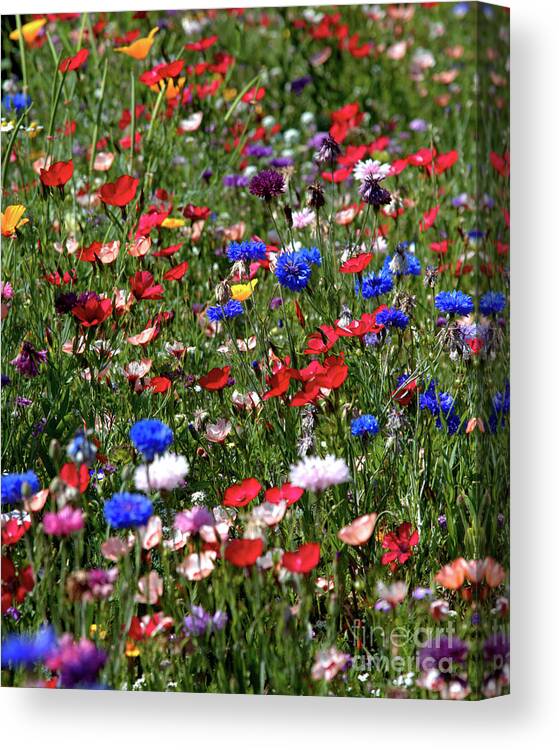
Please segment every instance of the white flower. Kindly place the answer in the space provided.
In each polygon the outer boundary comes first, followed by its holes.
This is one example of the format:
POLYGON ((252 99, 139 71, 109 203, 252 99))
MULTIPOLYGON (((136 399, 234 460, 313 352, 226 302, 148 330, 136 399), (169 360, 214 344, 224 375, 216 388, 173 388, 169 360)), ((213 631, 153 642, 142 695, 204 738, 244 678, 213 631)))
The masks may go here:
POLYGON ((137 489, 148 492, 152 490, 172 490, 184 484, 184 480, 189 470, 189 464, 183 456, 167 453, 158 457, 148 465, 141 465, 135 470, 134 477, 135 485, 137 489))
POLYGON ((369 159, 364 161, 362 160, 356 163, 353 173, 355 178, 363 182, 368 176, 380 181, 389 175, 391 168, 391 164, 383 164, 376 160, 369 159))
POLYGON ((343 459, 339 459, 332 455, 327 455, 324 459, 317 456, 308 456, 301 460, 298 464, 291 466, 290 477, 289 481, 293 485, 311 491, 316 492, 321 491, 331 486, 341 484, 350 480, 350 476, 348 467, 343 459))

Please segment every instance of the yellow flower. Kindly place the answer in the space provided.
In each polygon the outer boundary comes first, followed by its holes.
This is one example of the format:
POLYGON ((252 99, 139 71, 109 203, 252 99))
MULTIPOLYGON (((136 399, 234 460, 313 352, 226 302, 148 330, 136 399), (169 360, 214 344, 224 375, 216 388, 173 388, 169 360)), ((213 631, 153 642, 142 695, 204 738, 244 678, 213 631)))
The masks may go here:
POLYGON ((232 285, 231 288, 232 297, 233 299, 241 302, 246 300, 252 295, 255 288, 258 282, 258 279, 254 279, 246 284, 240 284, 232 285))
POLYGON ((93 638, 98 631, 99 639, 104 640, 107 634, 107 632, 104 628, 98 629, 98 625, 94 623, 90 625, 90 637, 93 638))
MULTIPOLYGON (((186 80, 185 76, 178 79, 177 86, 172 78, 167 79, 167 86, 165 94, 166 100, 171 100, 178 96, 183 88, 186 80)), ((160 86, 162 87, 165 85, 161 81, 160 86)))
POLYGON ((233 88, 226 88, 223 93, 224 100, 226 101, 230 101, 234 99, 237 95, 237 89, 233 88))
POLYGON ((153 44, 155 34, 159 31, 159 27, 154 27, 149 33, 147 37, 138 39, 130 45, 122 47, 116 48, 115 51, 123 53, 137 60, 144 60, 147 56, 153 44))
POLYGON ((28 222, 29 218, 22 218, 22 217, 26 210, 25 206, 19 204, 15 205, 7 206, 5 213, 1 213, 1 232, 4 237, 12 237, 16 232, 16 230, 20 228, 28 222))
POLYGON ((139 656, 140 652, 136 644, 132 641, 127 641, 126 646, 125 653, 127 657, 135 657, 139 656))
POLYGON ((43 128, 43 126, 39 125, 36 121, 32 121, 26 129, 26 131, 31 139, 35 138, 43 128))
POLYGON ((185 225, 185 219, 167 217, 162 223, 162 226, 165 228, 174 229, 179 228, 185 225))
MULTIPOLYGON (((26 43, 30 45, 35 41, 42 27, 47 23, 47 19, 38 19, 24 24, 21 29, 22 35, 26 43)), ((18 29, 16 29, 10 33, 10 40, 18 41, 20 37, 20 33, 18 29)))

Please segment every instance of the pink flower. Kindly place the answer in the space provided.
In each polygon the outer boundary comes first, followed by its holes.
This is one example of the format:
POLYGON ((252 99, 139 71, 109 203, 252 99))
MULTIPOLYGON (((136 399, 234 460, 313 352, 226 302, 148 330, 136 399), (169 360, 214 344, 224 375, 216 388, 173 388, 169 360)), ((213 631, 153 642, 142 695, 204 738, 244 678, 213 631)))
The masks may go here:
POLYGON ((351 659, 350 655, 340 651, 335 647, 331 647, 330 649, 319 652, 316 656, 311 672, 312 679, 316 681, 323 680, 330 683, 338 673, 345 671, 351 666, 351 659))
POLYGON ((214 568, 214 562, 217 556, 216 551, 204 551, 199 553, 194 553, 188 556, 177 568, 177 572, 182 575, 190 581, 196 581, 201 580, 209 576, 212 572, 214 568))
POLYGON ((348 525, 342 528, 338 533, 338 538, 347 544, 354 546, 364 545, 369 540, 373 533, 377 519, 377 513, 371 513, 357 518, 348 525))
POLYGON ((151 571, 149 574, 139 579, 138 584, 138 592, 135 597, 135 601, 139 603, 155 605, 164 592, 163 580, 155 571, 151 571))
POLYGON ((46 534, 58 536, 67 536, 84 528, 84 515, 81 509, 75 509, 67 505, 57 513, 46 513, 43 519, 43 527, 46 534))

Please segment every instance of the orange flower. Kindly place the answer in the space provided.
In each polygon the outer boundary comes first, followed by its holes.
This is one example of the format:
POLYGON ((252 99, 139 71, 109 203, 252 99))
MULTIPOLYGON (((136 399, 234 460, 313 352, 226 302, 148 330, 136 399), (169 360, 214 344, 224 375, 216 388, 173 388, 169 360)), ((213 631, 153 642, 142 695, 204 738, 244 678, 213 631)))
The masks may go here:
POLYGON ((137 60, 144 60, 149 53, 152 46, 155 35, 159 30, 159 27, 154 27, 149 33, 147 37, 138 39, 130 45, 122 47, 116 48, 115 51, 123 53, 137 60))
POLYGON ((453 590, 457 590, 463 585, 465 576, 465 571, 464 567, 465 561, 463 558, 458 558, 453 562, 442 567, 435 577, 435 581, 445 588, 453 590))
POLYGON ((1 221, 1 230, 2 236, 11 237, 15 235, 17 230, 27 223, 30 220, 22 217, 26 210, 26 207, 20 204, 7 206, 5 213, 0 213, 1 221))
MULTIPOLYGON (((40 33, 42 28, 48 21, 44 18, 25 23, 21 28, 21 33, 26 43, 32 45, 35 41, 40 33)), ((10 39, 14 41, 18 41, 20 37, 20 31, 16 29, 10 33, 10 39)))

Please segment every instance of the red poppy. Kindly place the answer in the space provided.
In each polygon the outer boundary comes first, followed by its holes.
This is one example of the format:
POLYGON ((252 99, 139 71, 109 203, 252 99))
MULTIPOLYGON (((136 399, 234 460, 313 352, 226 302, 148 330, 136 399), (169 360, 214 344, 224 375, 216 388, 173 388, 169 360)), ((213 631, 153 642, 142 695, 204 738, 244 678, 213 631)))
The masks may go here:
POLYGON ((74 168, 71 158, 68 162, 61 161, 55 162, 47 169, 40 169, 40 179, 43 185, 47 187, 63 187, 71 178, 73 174, 74 168))
POLYGON ((156 376, 151 378, 147 387, 150 390, 154 393, 164 393, 168 391, 172 386, 172 382, 169 378, 162 376, 156 376))
POLYGON ((271 376, 266 378, 266 382, 272 388, 263 395, 263 400, 267 400, 274 397, 278 397, 285 394, 289 388, 292 377, 296 376, 297 371, 287 367, 284 367, 276 372, 271 376))
POLYGON ((176 253, 182 247, 183 243, 180 243, 175 245, 169 246, 158 251, 153 253, 153 257, 169 257, 176 253))
POLYGON ((440 209, 440 205, 438 205, 431 209, 430 209, 423 214, 423 219, 419 223, 420 231, 425 231, 432 227, 434 224, 440 209))
POLYGON ((231 369, 229 365, 222 368, 214 368, 205 375, 199 378, 198 384, 206 390, 215 391, 223 389, 227 385, 231 369))
POLYGON ((393 569, 397 563, 404 564, 412 555, 411 548, 417 545, 419 541, 419 535, 416 529, 413 533, 409 522, 405 522, 400 525, 396 531, 387 533, 384 537, 381 547, 390 550, 382 556, 381 561, 383 565, 390 564, 393 569))
POLYGON ((408 158, 404 158, 402 159, 397 159, 391 163, 390 172, 390 176, 396 176, 400 174, 409 164, 408 158))
POLYGON ((426 170, 431 174, 433 170, 436 174, 442 174, 456 163, 458 159, 458 152, 454 150, 438 155, 435 159, 432 165, 428 165, 426 170))
POLYGON ((70 461, 69 463, 64 464, 59 473, 60 479, 66 484, 82 493, 87 489, 89 482, 89 472, 87 466, 83 463, 79 467, 70 461))
POLYGON ((339 269, 341 273, 361 273, 370 263, 373 257, 373 253, 363 253, 344 262, 339 269))
POLYGON ((410 404, 418 388, 417 380, 414 379, 406 384, 404 384, 392 392, 392 397, 396 402, 402 406, 406 406, 410 404))
POLYGON ((254 565, 256 561, 261 555, 263 551, 263 540, 259 538, 257 539, 237 539, 230 541, 225 550, 225 559, 236 567, 248 567, 254 565))
POLYGON ((203 206, 196 206, 192 204, 188 204, 183 210, 183 215, 188 219, 194 222, 195 221, 205 220, 209 218, 211 212, 210 208, 203 206))
POLYGON ((265 95, 265 87, 260 87, 258 88, 252 88, 243 95, 242 100, 245 104, 246 103, 254 104, 262 99, 265 95))
POLYGON ((408 164, 415 166, 425 166, 430 165, 436 155, 436 149, 421 148, 419 151, 409 156, 407 159, 408 164))
POLYGON ((81 49, 73 56, 67 57, 62 60, 59 65, 59 71, 63 73, 79 69, 87 61, 89 54, 89 49, 81 49))
POLYGON ((81 322, 84 327, 90 327, 98 325, 105 321, 112 314, 112 301, 109 299, 100 299, 92 298, 83 303, 72 308, 72 314, 81 322))
POLYGON ((510 174, 510 155, 506 152, 502 156, 492 151, 490 153, 490 161, 493 168, 502 176, 507 178, 510 174))
POLYGON ((209 48, 215 44, 218 39, 218 35, 215 35, 202 39, 196 42, 192 42, 185 44, 185 48, 190 51, 203 51, 209 48))
POLYGON ((346 168, 340 168, 333 172, 327 171, 322 172, 323 179, 329 182, 338 183, 342 182, 349 178, 351 174, 350 170, 346 168))
POLYGON ((237 484, 232 485, 226 489, 224 496, 223 505, 227 507, 244 507, 258 496, 263 486, 254 478, 248 478, 237 484))
POLYGON ((312 333, 307 340, 307 347, 304 353, 307 354, 322 354, 328 352, 335 345, 339 338, 339 335, 333 327, 325 325, 322 325, 317 331, 312 333))
POLYGON ((278 487, 273 487, 266 490, 264 496, 266 501, 273 504, 279 504, 282 500, 286 502, 287 507, 289 507, 299 500, 304 493, 304 489, 293 485, 289 483, 285 483, 278 487))
POLYGON ((10 546, 17 543, 25 534, 32 524, 29 520, 22 520, 22 517, 17 517, 15 518, 11 518, 6 522, 2 522, 1 535, 1 541, 2 545, 10 546))
POLYGON ((1 562, 1 573, 2 577, 1 594, 1 610, 3 615, 11 607, 17 604, 22 604, 25 599, 27 594, 33 590, 35 582, 32 566, 30 564, 18 572, 11 559, 3 556, 1 562))
POLYGON ((308 573, 317 566, 320 560, 320 545, 317 543, 307 543, 302 545, 299 549, 293 552, 284 552, 282 558, 282 563, 283 567, 292 572, 297 573, 308 573))
POLYGON ((165 272, 163 279, 166 280, 180 280, 184 276, 188 269, 189 265, 187 261, 183 262, 165 272))
POLYGON ((102 201, 109 205, 123 207, 127 205, 134 199, 139 182, 139 180, 128 175, 122 175, 114 183, 107 183, 101 187, 99 194, 102 201))
POLYGON ((434 252, 443 255, 447 253, 449 244, 448 240, 444 240, 440 242, 434 242, 430 243, 430 249, 434 252))
POLYGON ((158 284, 154 285, 153 283, 154 279, 153 275, 147 271, 138 271, 129 280, 131 290, 134 296, 138 300, 158 300, 162 298, 164 293, 164 289, 162 285, 158 284))

